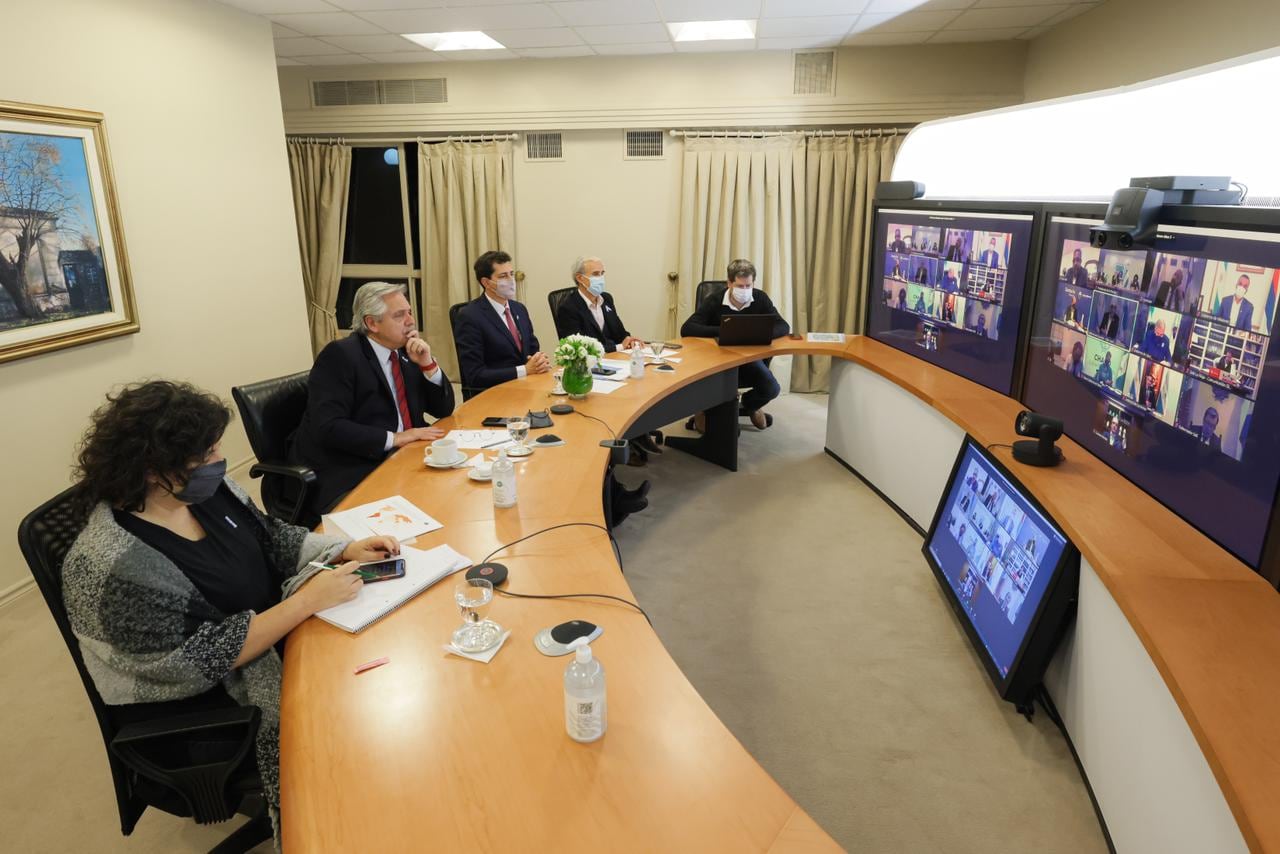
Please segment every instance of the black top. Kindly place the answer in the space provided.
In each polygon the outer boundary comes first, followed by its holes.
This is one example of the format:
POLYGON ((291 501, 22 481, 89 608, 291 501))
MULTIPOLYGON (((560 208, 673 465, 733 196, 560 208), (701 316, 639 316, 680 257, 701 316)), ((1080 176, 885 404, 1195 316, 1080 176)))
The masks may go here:
POLYGON ((629 334, 615 309, 612 295, 606 291, 602 296, 602 313, 604 320, 604 329, 598 326, 585 300, 579 291, 568 296, 561 304, 555 318, 557 329, 564 337, 573 334, 582 334, 600 341, 606 352, 615 352, 629 334))
POLYGON ((724 291, 720 291, 706 299, 684 323, 681 329, 681 336, 718 338, 721 318, 728 314, 769 315, 774 316, 773 335, 774 339, 788 335, 790 331, 789 324, 780 316, 771 300, 763 290, 753 289, 753 298, 750 304, 740 311, 735 311, 724 304, 724 291))
POLYGON ((224 484, 209 501, 191 506, 192 512, 206 532, 204 539, 193 541, 126 511, 113 510, 115 519, 124 529, 164 555, 182 571, 211 605, 227 615, 250 610, 260 613, 280 602, 281 593, 254 529, 259 523, 224 484))

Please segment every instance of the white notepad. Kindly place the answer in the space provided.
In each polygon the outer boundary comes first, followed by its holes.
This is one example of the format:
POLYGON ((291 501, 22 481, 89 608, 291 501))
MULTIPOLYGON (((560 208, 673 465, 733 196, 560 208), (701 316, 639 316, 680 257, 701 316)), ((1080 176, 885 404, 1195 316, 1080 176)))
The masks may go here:
POLYGON ((441 545, 425 551, 406 546, 401 546, 401 556, 406 562, 406 573, 404 577, 364 585, 355 599, 319 612, 315 615, 328 623, 348 632, 357 633, 377 621, 450 574, 471 565, 471 560, 447 545, 441 545))
POLYGON ((348 537, 354 540, 363 539, 373 536, 391 536, 402 542, 441 528, 443 525, 399 494, 385 499, 323 516, 322 525, 324 533, 348 537))

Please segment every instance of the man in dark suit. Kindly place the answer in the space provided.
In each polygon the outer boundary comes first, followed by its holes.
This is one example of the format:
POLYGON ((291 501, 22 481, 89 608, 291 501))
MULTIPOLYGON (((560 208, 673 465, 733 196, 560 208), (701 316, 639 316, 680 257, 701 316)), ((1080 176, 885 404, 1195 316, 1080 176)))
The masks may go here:
MULTIPOLYGON (((739 259, 731 262, 727 269, 727 285, 725 291, 708 297, 682 325, 681 336, 718 338, 721 319, 728 314, 760 314, 773 316, 772 337, 776 339, 790 334, 790 326, 779 314, 768 296, 762 290, 754 288, 756 269, 750 261, 739 259)), ((756 428, 763 430, 772 424, 772 417, 763 412, 762 408, 780 393, 780 386, 762 359, 738 367, 738 386, 747 389, 742 398, 741 406, 756 428)))
POLYGON ((908 251, 908 247, 907 243, 903 241, 900 229, 895 229, 894 234, 894 238, 889 247, 890 251, 897 253, 904 253, 908 251))
POLYGON ((1250 330, 1253 307, 1252 303, 1245 298, 1251 281, 1249 276, 1242 274, 1238 278, 1235 296, 1221 301, 1217 314, 1220 319, 1227 320, 1235 329, 1250 330))
POLYGON ((1119 327, 1119 316, 1113 305, 1109 305, 1099 321, 1098 334, 1110 340, 1115 340, 1119 327))
POLYGON ((1185 303, 1186 291, 1184 284, 1184 275, 1182 269, 1174 269, 1170 280, 1160 283, 1154 302, 1156 307, 1178 312, 1184 312, 1187 307, 1185 303))
POLYGON ((1192 425, 1190 429, 1200 443, 1209 446, 1212 450, 1221 451, 1221 438, 1217 433, 1219 416, 1215 407, 1211 406, 1205 408, 1201 425, 1192 425))
POLYGON ((997 248, 997 243, 995 237, 989 239, 989 244, 987 249, 982 252, 979 261, 983 265, 990 267, 1001 267, 1003 259, 997 248))
POLYGON ((1072 257, 1072 265, 1066 272, 1064 278, 1067 284, 1082 288, 1088 287, 1089 283, 1087 271, 1082 264, 1082 251, 1079 249, 1074 249, 1072 257))
POLYGON ((556 314, 556 329, 564 335, 579 334, 600 340, 605 352, 614 352, 620 349, 629 350, 634 344, 644 344, 641 338, 630 335, 615 308, 612 295, 605 290, 605 266, 600 258, 585 256, 577 259, 573 269, 573 280, 579 292, 563 300, 556 314))
POLYGON ((453 413, 454 395, 450 382, 435 360, 426 341, 419 336, 404 285, 370 281, 357 291, 353 304, 354 335, 329 343, 318 355, 309 376, 307 409, 290 445, 290 458, 315 469, 318 480, 311 495, 310 509, 318 515, 326 512, 378 466, 392 450, 413 442, 439 438, 445 431, 425 425, 424 411, 439 419, 453 413))
POLYGON ((526 375, 546 373, 550 370, 550 360, 539 349, 527 308, 514 299, 516 288, 512 258, 504 251, 489 251, 481 255, 473 265, 474 273, 484 293, 461 310, 454 330, 463 387, 467 392, 479 391, 526 375))

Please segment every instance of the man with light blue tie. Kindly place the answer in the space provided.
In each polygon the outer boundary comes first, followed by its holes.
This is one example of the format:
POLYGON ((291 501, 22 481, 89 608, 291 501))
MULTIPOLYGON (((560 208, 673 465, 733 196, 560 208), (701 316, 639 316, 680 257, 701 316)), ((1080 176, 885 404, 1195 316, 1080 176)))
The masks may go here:
POLYGON ((1001 255, 997 250, 997 243, 995 237, 989 239, 989 245, 987 249, 982 252, 979 261, 980 264, 991 267, 1001 267, 1003 259, 1001 255))
POLYGON ((1228 321, 1233 328, 1250 331, 1253 307, 1251 302, 1245 298, 1251 282, 1249 275, 1241 274, 1237 281, 1236 291, 1234 296, 1221 301, 1217 313, 1217 317, 1228 321))

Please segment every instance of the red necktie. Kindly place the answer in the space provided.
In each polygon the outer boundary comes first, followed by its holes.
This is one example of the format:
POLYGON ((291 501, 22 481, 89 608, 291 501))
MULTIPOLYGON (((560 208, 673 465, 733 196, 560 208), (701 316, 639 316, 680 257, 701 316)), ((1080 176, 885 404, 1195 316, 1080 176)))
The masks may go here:
POLYGON ((405 384, 399 363, 398 352, 392 351, 390 355, 390 359, 397 403, 404 430, 412 429, 413 425, 407 401, 405 384))
POLYGON ((517 347, 522 353, 522 341, 513 320, 509 305, 504 308, 504 314, 508 328, 517 347))

